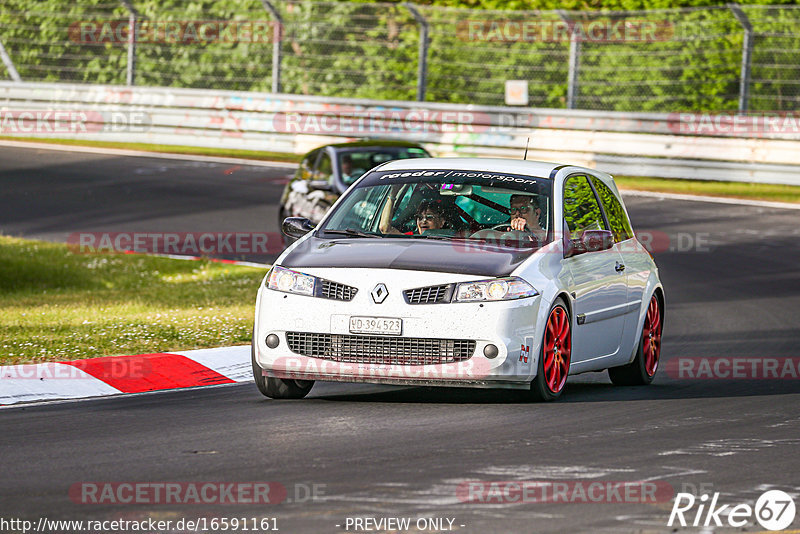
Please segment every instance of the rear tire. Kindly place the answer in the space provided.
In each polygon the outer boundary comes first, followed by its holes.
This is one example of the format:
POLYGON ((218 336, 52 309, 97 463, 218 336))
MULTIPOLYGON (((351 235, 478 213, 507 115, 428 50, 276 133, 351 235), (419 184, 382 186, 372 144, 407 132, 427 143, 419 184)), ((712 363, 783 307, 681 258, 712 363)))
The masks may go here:
POLYGON ((609 376, 613 384, 620 386, 649 385, 653 380, 658 368, 661 344, 661 337, 663 326, 661 305, 658 298, 655 294, 651 297, 640 337, 635 358, 631 363, 627 365, 608 369, 609 376))
POLYGON ((251 343, 251 360, 254 379, 258 389, 264 396, 275 399, 300 399, 305 397, 310 391, 314 385, 314 381, 288 379, 284 379, 264 376, 263 371, 256 361, 255 354, 255 337, 253 336, 251 343))
POLYGON ((531 393, 534 399, 547 402, 557 399, 563 393, 569 371, 571 356, 571 318, 565 303, 560 297, 555 302, 548 315, 537 365, 537 374, 531 385, 531 393))

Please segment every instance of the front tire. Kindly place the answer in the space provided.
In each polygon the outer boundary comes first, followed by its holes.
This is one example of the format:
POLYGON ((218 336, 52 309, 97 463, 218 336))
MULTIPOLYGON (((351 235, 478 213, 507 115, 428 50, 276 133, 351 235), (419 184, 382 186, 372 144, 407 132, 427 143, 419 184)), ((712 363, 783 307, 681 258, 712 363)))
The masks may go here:
POLYGON ((636 355, 633 361, 627 365, 608 369, 609 376, 613 384, 620 386, 647 385, 653 381, 658 368, 661 344, 661 337, 663 326, 661 305, 655 293, 650 300, 638 346, 636 355))
POLYGON ((251 343, 251 360, 254 379, 258 389, 264 396, 275 399, 302 399, 311 391, 315 381, 288 379, 284 379, 264 376, 261 368, 256 361, 255 352, 255 337, 253 336, 251 343))
POLYGON ((571 319, 565 303, 560 297, 554 304, 549 313, 543 336, 541 349, 537 367, 537 374, 531 385, 531 392, 535 399, 543 401, 551 401, 557 399, 563 391, 569 373, 571 354, 571 319))

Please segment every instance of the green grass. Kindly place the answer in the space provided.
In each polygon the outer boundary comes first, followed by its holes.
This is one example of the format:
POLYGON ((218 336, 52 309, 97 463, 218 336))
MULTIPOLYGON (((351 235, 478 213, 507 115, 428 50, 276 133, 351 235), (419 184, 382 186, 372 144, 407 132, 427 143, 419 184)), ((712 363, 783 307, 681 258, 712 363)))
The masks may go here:
POLYGON ((76 139, 59 139, 35 137, 5 136, 0 136, 2 140, 56 144, 61 145, 94 147, 144 151, 162 153, 224 157, 286 162, 298 162, 302 159, 302 155, 279 152, 200 147, 138 143, 111 142, 76 139))
POLYGON ((249 343, 253 321, 255 298, 258 286, 265 273, 264 269, 211 262, 179 260, 140 255, 112 254, 76 254, 65 245, 0 236, 0 365, 29 362, 60 361, 112 355, 135 354, 224 346, 249 343))
POLYGON ((615 181, 621 189, 631 189, 651 191, 724 197, 796 203, 800 203, 800 187, 787 185, 695 180, 616 176, 615 181))

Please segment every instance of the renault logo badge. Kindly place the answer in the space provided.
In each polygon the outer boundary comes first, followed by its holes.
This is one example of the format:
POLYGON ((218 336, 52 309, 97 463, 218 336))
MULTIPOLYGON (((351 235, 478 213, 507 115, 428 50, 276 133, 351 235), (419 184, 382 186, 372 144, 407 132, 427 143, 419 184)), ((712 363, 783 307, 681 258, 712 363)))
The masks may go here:
POLYGON ((377 304, 381 304, 386 299, 388 295, 388 291, 384 283, 378 283, 375 287, 370 293, 374 302, 377 304))

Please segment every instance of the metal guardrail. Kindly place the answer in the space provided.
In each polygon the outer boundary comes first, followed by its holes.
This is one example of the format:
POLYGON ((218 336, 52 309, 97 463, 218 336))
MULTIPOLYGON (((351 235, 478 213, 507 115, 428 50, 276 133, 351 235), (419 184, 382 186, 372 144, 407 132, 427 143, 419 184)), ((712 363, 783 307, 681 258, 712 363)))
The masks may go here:
POLYGON ((601 168, 612 173, 672 178, 709 179, 800 185, 800 122, 795 125, 793 116, 765 117, 609 112, 577 110, 520 108, 318 97, 264 93, 94 85, 0 82, 0 134, 30 137, 52 137, 302 153, 322 144, 360 137, 374 137, 413 140, 425 144, 434 154, 448 156, 520 157, 530 137, 529 159, 559 161, 601 168))

